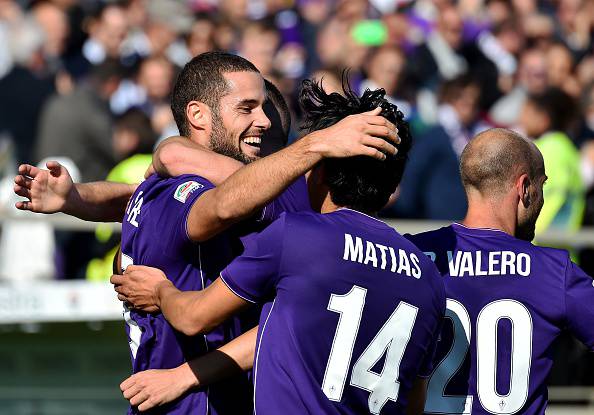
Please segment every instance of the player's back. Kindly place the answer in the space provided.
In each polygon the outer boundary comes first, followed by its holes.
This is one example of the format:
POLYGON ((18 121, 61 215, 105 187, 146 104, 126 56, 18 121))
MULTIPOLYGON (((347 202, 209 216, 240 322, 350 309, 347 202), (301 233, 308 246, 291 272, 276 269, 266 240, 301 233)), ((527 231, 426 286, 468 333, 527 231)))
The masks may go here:
POLYGON ((566 251, 534 246, 528 242, 517 239, 499 230, 466 228, 458 223, 438 230, 408 237, 422 250, 435 261, 444 278, 447 300, 447 312, 436 357, 437 364, 430 380, 427 392, 426 413, 511 414, 515 413, 538 414, 544 413, 547 399, 546 380, 552 364, 551 346, 562 329, 569 328, 591 348, 594 343, 594 331, 581 320, 594 313, 592 280, 571 262, 566 251))
POLYGON ((255 371, 256 409, 259 414, 286 414, 323 413, 327 414, 402 413, 410 389, 419 372, 431 370, 423 365, 430 362, 437 331, 444 313, 445 301, 443 284, 433 264, 414 246, 383 222, 350 209, 342 209, 328 214, 288 214, 270 227, 280 227, 281 251, 275 300, 270 313, 261 319, 255 371))

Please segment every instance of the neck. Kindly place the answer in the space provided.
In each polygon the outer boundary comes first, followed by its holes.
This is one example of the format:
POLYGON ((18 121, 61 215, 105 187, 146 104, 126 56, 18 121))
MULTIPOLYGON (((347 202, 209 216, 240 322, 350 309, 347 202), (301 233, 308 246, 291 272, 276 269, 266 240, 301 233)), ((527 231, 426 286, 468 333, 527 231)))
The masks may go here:
POLYGON ((208 136, 205 132, 204 130, 193 130, 190 132, 190 136, 189 138, 191 141, 200 145, 207 148, 210 148, 210 140, 208 136))
POLYGON ((339 209, 341 207, 333 203, 329 194, 329 192, 324 199, 321 205, 320 209, 320 213, 324 214, 333 212, 339 209))
POLYGON ((510 206, 503 198, 499 200, 494 200, 477 196, 469 196, 469 205, 467 214, 462 224, 471 228, 487 228, 500 230, 514 237, 516 230, 516 216, 512 209, 507 208, 510 206))

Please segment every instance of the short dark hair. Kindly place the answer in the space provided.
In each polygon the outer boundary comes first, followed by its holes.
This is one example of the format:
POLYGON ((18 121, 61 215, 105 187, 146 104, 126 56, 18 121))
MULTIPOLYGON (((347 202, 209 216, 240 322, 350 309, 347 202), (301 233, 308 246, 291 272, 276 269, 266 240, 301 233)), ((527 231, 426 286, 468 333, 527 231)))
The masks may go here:
POLYGON ((366 90, 360 97, 355 94, 343 77, 343 87, 344 95, 337 93, 328 94, 322 89, 321 84, 311 80, 304 80, 300 96, 300 103, 304 111, 305 118, 303 127, 306 131, 311 132, 332 126, 347 116, 370 111, 378 107, 382 108, 380 115, 396 125, 401 142, 397 145, 398 151, 396 155, 389 155, 382 161, 364 156, 324 160, 325 176, 325 183, 329 188, 331 199, 337 206, 346 207, 368 213, 374 213, 383 208, 401 180, 408 154, 412 144, 412 139, 408 124, 398 107, 386 101, 384 89, 366 90))
POLYGON ((219 101, 228 91, 228 86, 224 77, 224 73, 235 72, 259 72, 257 68, 249 61, 239 56, 221 52, 206 52, 195 57, 186 64, 178 76, 173 89, 171 107, 174 118, 181 135, 189 138, 190 130, 186 118, 186 107, 188 103, 195 100, 208 105, 212 111, 218 111, 219 101))
POLYGON ((267 98, 263 106, 264 112, 271 122, 271 127, 263 132, 260 155, 265 156, 273 153, 283 148, 287 145, 291 124, 291 114, 286 101, 281 93, 273 83, 265 79, 265 85, 267 98))
POLYGON ((576 114, 580 114, 577 101, 563 90, 554 87, 550 87, 543 92, 538 94, 533 94, 528 97, 528 101, 541 111, 542 111, 549 117, 550 123, 549 130, 561 131, 568 132, 571 128, 576 120, 576 114))
POLYGON ((265 84, 267 99, 275 108, 278 112, 280 119, 282 129, 285 136, 288 136, 291 126, 291 114, 287 103, 284 97, 278 88, 271 81, 264 79, 265 84))

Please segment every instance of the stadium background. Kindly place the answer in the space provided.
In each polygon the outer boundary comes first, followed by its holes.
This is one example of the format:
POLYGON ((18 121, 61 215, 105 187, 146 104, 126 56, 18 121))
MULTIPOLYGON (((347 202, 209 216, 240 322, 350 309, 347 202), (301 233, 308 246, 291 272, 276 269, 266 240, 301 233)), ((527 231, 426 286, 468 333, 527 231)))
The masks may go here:
MULTIPOLYGON (((58 158, 68 166, 76 180, 139 181, 152 148, 160 139, 177 133, 168 104, 175 73, 194 55, 213 49, 237 53, 252 61, 284 94, 294 115, 290 141, 299 137, 298 87, 302 78, 323 78, 326 90, 339 90, 343 68, 349 68, 348 79, 355 90, 383 87, 409 120, 418 144, 411 155, 410 173, 395 196, 392 205, 383 212, 401 232, 426 230, 462 217, 465 207, 456 165, 460 150, 473 134, 491 126, 509 126, 553 145, 542 145, 550 181, 562 177, 554 188, 562 190, 547 200, 538 232, 539 242, 569 248, 583 267, 593 276, 594 220, 594 0, 294 0, 137 0, 115 1, 83 0, 0 0, 0 216, 2 223, 0 245, 0 414, 92 414, 123 413, 126 406, 117 386, 129 373, 128 351, 119 306, 109 287, 110 251, 118 239, 118 226, 91 224, 58 215, 40 217, 15 211, 11 184, 17 165, 58 158)), ((554 406, 555 413, 594 412, 594 359, 570 338, 562 338, 557 351, 558 358, 551 378, 553 402, 570 406, 554 406)))

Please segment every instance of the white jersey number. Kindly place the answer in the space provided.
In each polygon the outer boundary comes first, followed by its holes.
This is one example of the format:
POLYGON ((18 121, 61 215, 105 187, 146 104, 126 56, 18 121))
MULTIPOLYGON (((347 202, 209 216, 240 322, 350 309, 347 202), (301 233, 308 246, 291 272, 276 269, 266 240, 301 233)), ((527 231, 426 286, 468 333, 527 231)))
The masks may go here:
MULTIPOLYGON (((137 353, 140 343, 142 332, 136 321, 132 319, 130 310, 124 303, 123 308, 123 316, 126 323, 129 327, 129 346, 131 350, 132 355, 135 360, 137 353)), ((124 272, 128 266, 133 264, 133 259, 129 256, 122 253, 121 256, 121 271, 124 272)))
MULTIPOLYGON (((490 413, 511 415, 521 410, 525 404, 528 397, 529 381, 532 347, 532 337, 533 329, 531 316, 527 308, 519 302, 509 299, 502 299, 487 304, 479 313, 476 324, 477 380, 477 389, 479 401, 482 407, 490 413), (498 392, 496 387, 497 371, 497 332, 499 321, 503 319, 509 320, 512 328, 511 367, 508 393, 503 395, 498 392)), ((453 342, 449 352, 434 371, 430 380, 427 393, 426 413, 455 413, 471 414, 472 396, 455 396, 445 395, 445 388, 450 380, 460 368, 468 350, 471 337, 471 326, 468 312, 461 303, 448 298, 446 317, 452 320, 454 333, 453 342)))
MULTIPOLYGON (((400 364, 410 338, 418 310, 416 307, 401 301, 397 307, 353 366, 350 384, 370 392, 368 404, 371 414, 379 414, 388 400, 396 401, 398 397, 400 384, 398 380, 400 364), (385 355, 384 369, 379 374, 371 370, 375 365, 385 355)), ((332 294, 327 309, 340 315, 324 377, 322 387, 324 393, 331 401, 341 401, 351 361, 352 355, 362 316, 367 290, 356 285, 346 294, 342 295, 332 294)))

